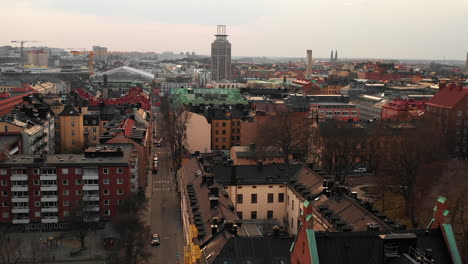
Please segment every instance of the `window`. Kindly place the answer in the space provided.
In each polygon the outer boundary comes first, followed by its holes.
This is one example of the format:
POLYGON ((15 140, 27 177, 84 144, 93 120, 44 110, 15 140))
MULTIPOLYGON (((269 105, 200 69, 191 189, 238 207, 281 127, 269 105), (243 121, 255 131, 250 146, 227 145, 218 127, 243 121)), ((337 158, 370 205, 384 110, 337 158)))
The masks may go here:
POLYGON ((251 203, 257 203, 257 194, 251 194, 251 203))
POLYGON ((110 205, 110 200, 104 200, 104 205, 110 205))
POLYGON ((109 184, 110 182, 109 178, 104 178, 103 181, 104 184, 109 184))
POLYGON ((222 134, 225 135, 226 134, 226 130, 222 130, 222 134))
POLYGON ((284 202, 284 193, 279 193, 278 196, 278 202, 280 203, 284 202))
POLYGON ((73 136, 75 136, 75 131, 73 129, 71 132, 72 137, 73 136))
POLYGON ((292 210, 294 210, 294 200, 292 200, 292 210))
POLYGON ((218 141, 218 138, 215 138, 215 142, 218 143, 219 139, 218 141))
POLYGON ((226 122, 222 122, 222 127, 226 127, 226 122))
POLYGON ((0 175, 7 175, 7 169, 0 169, 0 175))
POLYGON ((82 173, 82 169, 80 168, 75 168, 75 174, 79 174, 78 175, 82 173))
POLYGON ((268 203, 273 203, 274 201, 274 194, 272 193, 268 193, 267 199, 268 203))
POLYGON ((9 213, 7 212, 3 212, 2 215, 3 218, 9 218, 9 213))
POLYGON ((62 179, 62 184, 64 185, 68 185, 68 179, 64 179, 63 181, 62 179))
POLYGON ((109 168, 103 168, 103 173, 105 174, 109 174, 109 168))
POLYGON ((237 196, 236 200, 238 204, 242 204, 243 202, 243 194, 237 194, 237 196))
POLYGON ((272 219, 273 217, 273 211, 272 210, 268 210, 267 213, 267 219, 272 219))
POLYGON ((35 207, 40 207, 41 205, 40 201, 35 201, 34 204, 35 207))
POLYGON ((257 188, 257 186, 252 186, 252 188, 257 188))
POLYGON ((219 134, 219 130, 215 130, 215 134, 218 135, 219 134))
POLYGON ((1 186, 7 186, 7 181, 5 180, 1 180, 1 186))
POLYGON ((118 195, 123 195, 123 190, 122 189, 118 189, 117 192, 118 195))
POLYGON ((104 195, 109 195, 110 193, 111 192, 107 189, 104 190, 104 195))
POLYGON ((39 180, 35 179, 33 182, 34 185, 39 185, 40 184, 39 180))
POLYGON ((34 169, 33 170, 33 174, 37 175, 40 174, 40 170, 36 168, 34 169))
MULTIPOLYGON (((93 126, 92 131, 95 132, 97 131, 95 126, 94 128, 93 126)), ((94 123, 94 120, 93 121, 94 123)))
POLYGON ((8 207, 8 203, 9 202, 6 201, 2 202, 2 207, 8 207))
POLYGON ((68 196, 69 194, 69 190, 63 190, 63 194, 64 196, 68 196))
POLYGON ((82 190, 76 190, 76 194, 77 196, 81 196, 82 194, 82 190))
POLYGON ((117 184, 123 184, 124 181, 123 178, 117 178, 117 184))
POLYGON ((105 216, 110 216, 111 215, 111 211, 109 210, 105 210, 105 216))
POLYGON ((40 191, 36 190, 34 192, 34 196, 40 196, 40 191))
POLYGON ((71 121, 71 125, 73 128, 75 124, 74 121, 71 121))
POLYGON ((463 111, 457 111, 457 116, 462 116, 463 115, 463 111))
POLYGON ((81 185, 82 184, 82 180, 80 179, 76 179, 75 182, 76 185, 81 185))
POLYGON ((70 216, 70 212, 68 211, 63 211, 63 215, 66 217, 70 216))
POLYGON ((8 191, 2 191, 2 196, 8 196, 8 191))
POLYGON ((123 174, 123 168, 118 168, 117 170, 117 174, 123 174))
POLYGON ((257 211, 251 211, 251 219, 257 219, 257 211))
POLYGON ((226 149, 226 146, 224 145, 222 145, 222 149, 226 149))
POLYGON ((243 219, 243 212, 242 211, 238 211, 237 214, 237 215, 239 219, 243 219))
POLYGON ((69 169, 67 168, 62 168, 62 174, 68 174, 69 173, 69 169))
POLYGON ((63 206, 69 206, 70 205, 70 201, 66 200, 63 201, 63 206))

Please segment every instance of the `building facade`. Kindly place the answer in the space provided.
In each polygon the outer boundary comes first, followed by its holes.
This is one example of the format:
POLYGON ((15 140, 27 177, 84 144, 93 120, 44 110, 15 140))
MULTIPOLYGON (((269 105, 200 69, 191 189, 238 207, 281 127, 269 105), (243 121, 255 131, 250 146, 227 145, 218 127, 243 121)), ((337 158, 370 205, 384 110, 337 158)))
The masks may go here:
POLYGON ((212 43, 211 48, 211 78, 213 81, 230 80, 231 78, 231 43, 227 40, 226 29, 226 25, 218 25, 217 29, 216 40, 212 43))
POLYGON ((85 145, 85 141, 83 125, 83 116, 77 109, 70 105, 66 105, 63 110, 59 115, 60 131, 60 153, 81 153, 85 145))
POLYGON ((121 144, 117 146, 103 145, 87 149, 84 154, 78 155, 69 154, 59 155, 16 155, 11 158, 0 162, 0 223, 25 224, 27 229, 56 229, 61 228, 62 224, 75 209, 79 203, 83 203, 90 212, 86 221, 93 221, 108 220, 118 214, 118 205, 132 191, 131 184, 132 173, 138 173, 132 171, 135 153, 131 144, 121 144))

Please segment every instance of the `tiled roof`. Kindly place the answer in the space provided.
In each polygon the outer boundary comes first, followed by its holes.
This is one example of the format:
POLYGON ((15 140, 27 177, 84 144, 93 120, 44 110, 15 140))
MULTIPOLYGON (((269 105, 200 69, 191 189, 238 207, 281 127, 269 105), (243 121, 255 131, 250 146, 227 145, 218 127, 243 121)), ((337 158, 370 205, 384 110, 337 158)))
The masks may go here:
POLYGON ((450 84, 445 87, 441 86, 439 89, 438 93, 433 96, 427 103, 428 106, 435 106, 445 108, 453 108, 457 103, 468 95, 468 88, 461 85, 450 84))

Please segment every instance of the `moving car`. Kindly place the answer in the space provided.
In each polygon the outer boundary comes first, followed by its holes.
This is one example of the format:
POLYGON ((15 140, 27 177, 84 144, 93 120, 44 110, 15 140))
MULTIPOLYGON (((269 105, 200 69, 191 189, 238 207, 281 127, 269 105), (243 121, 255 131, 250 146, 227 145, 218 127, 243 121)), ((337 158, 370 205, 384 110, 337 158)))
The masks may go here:
POLYGON ((153 234, 151 240, 151 242, 150 242, 152 246, 156 246, 160 245, 160 238, 158 234, 153 234))
POLYGON ((356 174, 362 173, 366 173, 367 172, 366 168, 358 168, 354 170, 354 173, 358 173, 356 174))

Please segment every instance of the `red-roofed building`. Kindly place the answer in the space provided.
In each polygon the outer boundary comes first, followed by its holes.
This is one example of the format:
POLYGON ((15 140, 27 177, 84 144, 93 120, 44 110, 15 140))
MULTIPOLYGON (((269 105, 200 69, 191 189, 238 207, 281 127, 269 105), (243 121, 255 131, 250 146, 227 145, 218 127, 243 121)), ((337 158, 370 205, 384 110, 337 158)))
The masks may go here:
POLYGON ((97 99, 86 91, 80 88, 73 90, 83 98, 88 100, 90 106, 97 106, 101 104, 99 103, 103 103, 106 105, 118 105, 131 104, 135 104, 139 103, 144 110, 149 111, 151 106, 150 99, 148 94, 144 93, 143 88, 139 87, 134 87, 129 89, 128 93, 123 96, 119 98, 111 98, 107 99, 101 98, 97 99))
POLYGON ((407 100, 405 99, 395 99, 382 106, 381 117, 382 120, 410 120, 415 118, 421 115, 425 112, 425 108, 426 100, 419 101, 412 99, 407 100))
POLYGON ((427 103, 427 113, 430 115, 435 116, 445 132, 449 141, 450 150, 458 156, 464 157, 468 157, 468 87, 464 87, 462 84, 455 84, 453 83, 449 84, 441 83, 439 86, 439 91, 427 103))
POLYGON ((34 93, 37 93, 37 90, 36 90, 29 85, 25 84, 20 87, 11 88, 10 92, 0 92, 0 116, 9 113, 14 107, 22 102, 24 97, 34 93))

